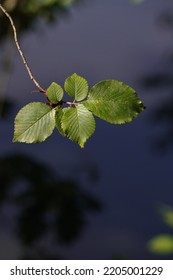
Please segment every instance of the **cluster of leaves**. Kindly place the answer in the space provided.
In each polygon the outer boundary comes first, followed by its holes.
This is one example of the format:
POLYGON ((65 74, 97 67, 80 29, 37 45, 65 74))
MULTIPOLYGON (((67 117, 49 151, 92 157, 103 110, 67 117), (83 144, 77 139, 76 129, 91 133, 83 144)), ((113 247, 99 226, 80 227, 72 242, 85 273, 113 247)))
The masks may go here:
MULTIPOLYGON (((151 252, 157 254, 165 255, 169 254, 173 254, 173 234, 164 234, 166 233, 157 235, 151 239, 148 243, 148 247, 151 252)), ((170 227, 173 228, 173 208, 165 205, 160 208, 160 212, 163 220, 165 224, 166 224, 170 227)))
POLYGON ((76 74, 74 74, 67 78, 64 85, 65 92, 74 100, 71 102, 63 101, 64 90, 61 86, 54 82, 49 86, 45 93, 48 102, 46 104, 41 102, 32 102, 22 108, 18 113, 15 119, 15 128, 13 142, 35 143, 43 141, 50 136, 56 127, 60 133, 60 134, 79 144, 83 148, 85 143, 95 131, 95 120, 93 114, 98 117, 112 124, 121 124, 131 122, 144 108, 142 102, 132 88, 116 80, 104 80, 93 86, 88 93, 88 83, 84 78, 76 74))

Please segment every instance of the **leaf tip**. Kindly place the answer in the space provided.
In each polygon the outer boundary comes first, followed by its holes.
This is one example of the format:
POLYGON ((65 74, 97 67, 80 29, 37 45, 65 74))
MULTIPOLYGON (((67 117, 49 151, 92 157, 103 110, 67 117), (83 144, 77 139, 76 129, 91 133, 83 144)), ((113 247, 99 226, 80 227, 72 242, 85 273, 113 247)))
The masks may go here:
POLYGON ((81 149, 82 148, 83 149, 85 145, 85 143, 78 143, 81 149))
POLYGON ((19 142, 14 138, 16 137, 13 137, 12 142, 14 143, 19 142))

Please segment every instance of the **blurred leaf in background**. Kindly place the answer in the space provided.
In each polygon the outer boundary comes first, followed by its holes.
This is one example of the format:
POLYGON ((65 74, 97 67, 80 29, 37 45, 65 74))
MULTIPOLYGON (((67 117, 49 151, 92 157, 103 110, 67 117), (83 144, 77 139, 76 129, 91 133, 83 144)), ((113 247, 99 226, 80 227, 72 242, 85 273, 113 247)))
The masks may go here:
POLYGON ((131 3, 135 4, 139 4, 145 1, 143 0, 130 0, 131 3))
POLYGON ((162 206, 161 206, 159 210, 163 220, 165 224, 166 224, 171 227, 173 227, 173 207, 167 206, 168 205, 164 205, 162 206))
MULTIPOLYGON (((3 0, 1 3, 4 7, 10 14, 14 21, 18 34, 22 31, 23 31, 32 27, 34 27, 35 23, 40 17, 48 22, 54 22, 60 15, 64 15, 69 12, 68 11, 71 5, 82 0, 41 0, 43 1, 37 0, 39 1, 31 0, 3 0)), ((0 19, 1 23, 0 28, 0 36, 1 38, 12 32, 9 23, 1 11, 0 14, 0 19)))
POLYGON ((148 247, 151 252, 157 254, 169 254, 173 253, 173 235, 163 234, 161 234, 151 239, 148 244, 148 247))
MULTIPOLYGON (((1 183, 0 194, 0 214, 7 226, 0 226, 5 231, 12 230, 23 247, 22 258, 36 258, 36 256, 41 259, 56 258, 60 258, 60 254, 61 246, 74 243, 80 236, 84 229, 88 224, 88 214, 96 211, 100 211, 102 207, 101 202, 95 197, 96 196, 83 188, 80 178, 83 172, 78 170, 78 175, 76 179, 70 177, 68 170, 68 179, 61 176, 56 173, 50 168, 44 164, 37 161, 31 157, 20 154, 5 156, 0 158, 1 169, 0 170, 0 179, 1 183), (7 210, 3 212, 4 206, 7 210)), ((92 170, 91 165, 90 168, 85 170, 90 177, 92 170)))
MULTIPOLYGON (((148 248, 152 253, 157 254, 165 254, 163 255, 169 254, 173 254, 173 234, 159 234, 151 239, 148 243, 148 248)), ((171 227, 173 227, 173 208, 169 206, 165 205, 162 205, 159 209, 159 211, 165 224, 171 227)))

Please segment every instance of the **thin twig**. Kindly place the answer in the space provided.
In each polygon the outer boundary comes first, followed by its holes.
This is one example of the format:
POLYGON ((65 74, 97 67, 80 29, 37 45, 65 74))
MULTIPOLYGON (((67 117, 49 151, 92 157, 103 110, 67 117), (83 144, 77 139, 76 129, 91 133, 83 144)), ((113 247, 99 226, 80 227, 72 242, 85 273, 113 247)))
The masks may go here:
POLYGON ((80 102, 76 102, 72 101, 74 102, 63 102, 66 104, 71 106, 74 105, 75 106, 80 104, 80 102))
POLYGON ((2 5, 0 3, 0 8, 2 11, 6 16, 9 20, 11 24, 13 30, 14 36, 14 40, 17 47, 19 53, 26 68, 30 78, 38 89, 40 90, 38 91, 45 93, 46 91, 46 90, 42 88, 38 82, 37 82, 32 73, 30 67, 29 67, 26 59, 22 50, 21 49, 19 42, 18 43, 17 33, 14 23, 11 17, 2 5))

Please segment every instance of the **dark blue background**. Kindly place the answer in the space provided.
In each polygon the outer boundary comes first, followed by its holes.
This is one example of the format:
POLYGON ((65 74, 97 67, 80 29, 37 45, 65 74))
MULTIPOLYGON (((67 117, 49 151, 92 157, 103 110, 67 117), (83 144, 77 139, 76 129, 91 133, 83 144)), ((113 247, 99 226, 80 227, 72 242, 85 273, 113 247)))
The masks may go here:
MULTIPOLYGON (((31 156, 36 160, 48 166, 64 178, 72 178, 81 182, 81 187, 93 194, 102 204, 102 211, 87 214, 88 224, 75 241, 69 245, 58 244, 57 249, 66 259, 106 259, 123 257, 129 259, 158 258, 150 253, 146 247, 149 239, 157 234, 171 231, 162 221, 157 211, 160 203, 173 205, 173 182, 172 163, 173 157, 171 148, 165 153, 160 153, 155 144, 159 138, 164 136, 165 125, 158 121, 153 123, 153 115, 158 106, 165 100, 169 99, 169 90, 161 88, 153 89, 143 87, 141 81, 145 76, 158 70, 167 68, 166 57, 171 51, 173 40, 171 29, 166 29, 159 23, 159 18, 164 12, 173 11, 173 0, 158 0, 146 1, 140 5, 132 5, 126 0, 96 0, 87 1, 82 5, 72 7, 69 16, 61 19, 58 23, 51 26, 39 21, 37 30, 30 31, 22 37, 21 44, 33 72, 42 86, 46 88, 53 81, 63 85, 65 79, 75 72, 84 77, 88 80, 90 87, 102 79, 116 79, 122 81, 135 88, 147 109, 133 122, 126 125, 114 126, 98 119, 96 121, 96 132, 86 144, 85 148, 81 149, 74 143, 60 136, 57 131, 43 143, 31 145, 15 144, 11 142, 13 135, 13 120, 18 110, 28 102, 44 100, 41 95, 31 92, 35 89, 27 74, 16 49, 12 74, 7 89, 6 96, 15 102, 15 107, 8 115, 7 119, 1 123, 0 155, 5 156, 20 153, 31 156), (89 179, 86 174, 88 166, 96 169, 99 177, 94 181, 89 179)), ((21 258, 24 247, 14 230, 16 215, 14 208, 7 205, 1 210, 0 243, 0 258, 21 258)))

